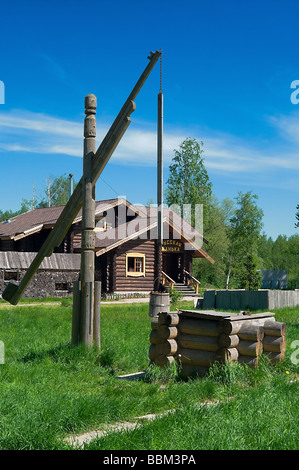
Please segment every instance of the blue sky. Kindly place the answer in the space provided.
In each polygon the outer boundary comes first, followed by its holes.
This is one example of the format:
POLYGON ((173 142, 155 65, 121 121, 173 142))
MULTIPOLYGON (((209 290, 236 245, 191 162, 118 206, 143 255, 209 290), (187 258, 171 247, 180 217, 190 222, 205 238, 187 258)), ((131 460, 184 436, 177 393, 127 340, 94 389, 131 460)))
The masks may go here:
MULTIPOLYGON (((187 136, 204 142, 205 163, 215 194, 219 199, 236 197, 238 192, 252 191, 258 195, 258 204, 264 211, 264 232, 275 239, 280 233, 289 236, 297 232, 294 227, 296 207, 299 201, 299 105, 291 101, 291 83, 299 78, 298 46, 299 42, 298 14, 299 4, 296 0, 276 1, 188 0, 184 2, 173 0, 57 1, 18 0, 0 3, 0 79, 5 85, 5 103, 0 105, 0 210, 19 209, 22 198, 31 199, 34 184, 36 192, 41 192, 48 178, 73 173, 77 182, 82 174, 82 152, 84 109, 84 95, 94 93, 98 98, 97 121, 97 146, 101 141, 148 62, 147 57, 151 50, 163 49, 164 137, 164 179, 165 185, 173 152, 187 136)), ((159 64, 157 64, 137 98, 131 124, 97 183, 97 200, 125 195, 130 202, 145 204, 150 199, 156 199, 156 143, 157 95, 159 91, 159 64)))

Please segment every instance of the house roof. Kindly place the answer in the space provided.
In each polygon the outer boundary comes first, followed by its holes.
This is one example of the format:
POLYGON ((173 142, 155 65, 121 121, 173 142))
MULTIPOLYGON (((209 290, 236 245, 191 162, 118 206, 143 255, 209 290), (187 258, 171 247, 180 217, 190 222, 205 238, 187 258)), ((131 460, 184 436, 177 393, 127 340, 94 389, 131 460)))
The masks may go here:
MULTIPOLYGON (((44 259, 39 267, 40 270, 69 271, 80 271, 81 254, 54 253, 49 257, 44 258, 44 259)), ((16 252, 9 251, 5 252, 0 252, 0 269, 7 269, 11 270, 16 269, 28 269, 36 255, 36 252, 16 252)))
MULTIPOLYGON (((139 222, 139 226, 130 226, 133 221, 121 225, 113 229, 108 230, 104 232, 100 232, 96 233, 96 256, 100 256, 131 240, 138 239, 148 239, 149 233, 151 239, 157 239, 157 230, 158 222, 157 218, 146 218, 139 222)), ((184 240, 185 244, 185 249, 191 251, 193 257, 205 258, 214 264, 214 261, 201 246, 202 238, 204 237, 200 236, 200 242, 194 240, 194 235, 190 231, 184 232, 170 217, 163 217, 163 231, 164 235, 168 234, 170 228, 172 231, 172 239, 184 240)), ((80 249, 80 243, 76 248, 80 249)), ((163 239, 167 239, 165 235, 163 239)))
POLYGON ((21 235, 26 236, 30 235, 35 232, 39 231, 43 228, 49 227, 53 227, 56 221, 63 210, 64 206, 52 206, 54 207, 41 208, 30 211, 19 215, 8 220, 4 222, 0 223, 0 239, 12 239, 17 240, 21 235))
MULTIPOLYGON (((96 202, 95 216, 100 219, 104 216, 106 212, 122 204, 129 208, 131 213, 139 216, 128 222, 121 224, 117 227, 103 232, 96 232, 96 254, 98 256, 130 240, 139 237, 145 239, 149 231, 152 239, 157 238, 157 207, 151 206, 150 207, 130 204, 125 198, 116 198, 96 202)), ((0 223, 0 239, 15 240, 31 235, 44 229, 49 229, 53 228, 65 206, 52 206, 54 207, 41 208, 30 211, 12 218, 7 221, 0 223)), ((201 248, 202 242, 208 244, 208 241, 194 228, 173 211, 169 208, 163 208, 164 232, 164 239, 170 228, 176 234, 175 238, 182 239, 188 244, 188 249, 192 250, 193 256, 205 258, 214 264, 214 260, 210 258, 207 252, 201 248)), ((72 223, 80 222, 82 218, 81 209, 72 223)), ((80 244, 78 246, 74 248, 80 248, 80 244)))
MULTIPOLYGON (((29 236, 34 233, 41 231, 42 229, 53 228, 65 206, 54 206, 52 207, 38 208, 19 215, 0 223, 0 239, 8 239, 17 240, 24 237, 29 236)), ((96 215, 102 213, 108 209, 125 202, 124 198, 120 198, 116 199, 110 199, 96 202, 96 215)), ((73 222, 74 223, 81 221, 82 216, 81 208, 73 222)))

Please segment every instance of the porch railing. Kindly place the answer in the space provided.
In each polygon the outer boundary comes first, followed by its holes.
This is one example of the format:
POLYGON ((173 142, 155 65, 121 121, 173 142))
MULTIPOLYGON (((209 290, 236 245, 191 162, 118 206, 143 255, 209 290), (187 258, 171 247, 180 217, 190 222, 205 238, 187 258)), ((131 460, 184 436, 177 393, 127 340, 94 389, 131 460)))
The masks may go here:
POLYGON ((162 270, 162 284, 165 286, 169 286, 171 291, 172 290, 173 290, 175 282, 173 279, 164 272, 162 270))
POLYGON ((198 294, 199 284, 200 286, 200 281, 199 281, 187 271, 184 268, 184 274, 186 274, 186 279, 187 285, 193 287, 195 289, 196 293, 197 294, 198 294))

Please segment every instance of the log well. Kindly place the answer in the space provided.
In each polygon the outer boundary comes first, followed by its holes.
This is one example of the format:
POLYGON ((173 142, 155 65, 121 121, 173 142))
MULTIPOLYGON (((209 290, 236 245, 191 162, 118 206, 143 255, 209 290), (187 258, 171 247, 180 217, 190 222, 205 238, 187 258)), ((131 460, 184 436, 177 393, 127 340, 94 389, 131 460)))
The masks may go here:
POLYGON ((203 376, 214 362, 224 363, 236 361, 256 368, 260 356, 263 352, 267 354, 271 362, 283 361, 286 344, 285 336, 286 330, 284 323, 276 322, 273 313, 267 312, 260 314, 248 315, 225 313, 219 313, 212 311, 184 311, 160 313, 157 317, 151 319, 150 348, 149 356, 152 362, 161 367, 175 361, 179 364, 179 372, 182 377, 186 377, 196 375, 203 376))

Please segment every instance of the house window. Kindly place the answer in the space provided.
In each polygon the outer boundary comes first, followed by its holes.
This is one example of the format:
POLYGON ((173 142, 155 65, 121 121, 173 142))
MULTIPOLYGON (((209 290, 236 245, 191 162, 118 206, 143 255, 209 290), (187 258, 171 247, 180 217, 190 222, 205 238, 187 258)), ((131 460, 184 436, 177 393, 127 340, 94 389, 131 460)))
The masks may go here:
POLYGON ((132 276, 136 277, 141 276, 145 276, 145 256, 144 254, 136 253, 130 253, 126 255, 126 276, 132 276))
POLYGON ((55 283, 55 290, 58 291, 67 291, 68 289, 68 283, 62 282, 57 282, 59 283, 55 283))
POLYGON ((9 271, 5 270, 4 273, 4 281, 18 281, 18 271, 9 271))

